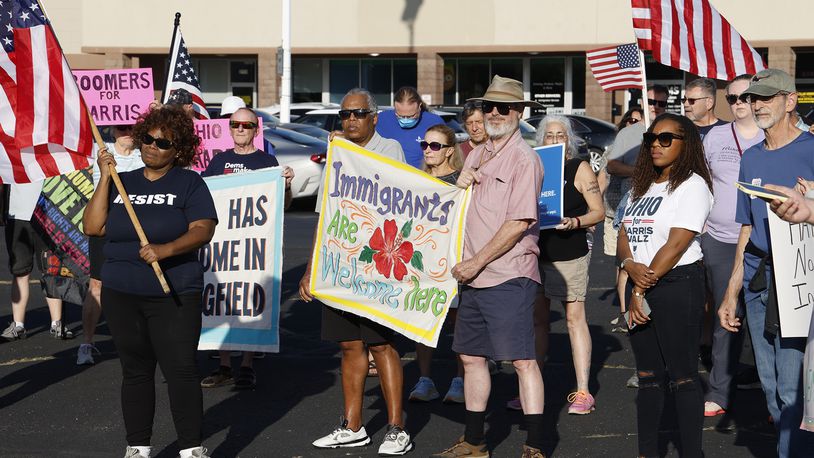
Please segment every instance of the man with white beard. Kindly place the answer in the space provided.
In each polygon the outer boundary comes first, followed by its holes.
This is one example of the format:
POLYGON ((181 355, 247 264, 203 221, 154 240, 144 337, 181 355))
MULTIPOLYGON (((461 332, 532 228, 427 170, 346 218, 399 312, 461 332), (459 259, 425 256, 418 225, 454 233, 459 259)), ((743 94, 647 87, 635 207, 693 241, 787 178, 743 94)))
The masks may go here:
POLYGON ((536 360, 533 320, 534 301, 540 281, 538 266, 538 249, 539 227, 537 202, 543 179, 543 169, 538 156, 523 139, 518 128, 524 106, 540 105, 523 99, 522 84, 516 80, 495 76, 484 96, 473 100, 481 100, 488 140, 469 154, 457 183, 461 188, 476 187, 467 214, 463 261, 453 267, 452 274, 461 284, 460 299, 452 349, 460 354, 464 367, 464 395, 466 407, 464 436, 449 448, 433 456, 448 458, 463 456, 472 458, 489 456, 484 435, 484 422, 491 386, 487 357, 499 361, 512 361, 518 374, 525 424, 528 434, 521 456, 529 458, 542 458, 544 393, 542 376, 536 360))

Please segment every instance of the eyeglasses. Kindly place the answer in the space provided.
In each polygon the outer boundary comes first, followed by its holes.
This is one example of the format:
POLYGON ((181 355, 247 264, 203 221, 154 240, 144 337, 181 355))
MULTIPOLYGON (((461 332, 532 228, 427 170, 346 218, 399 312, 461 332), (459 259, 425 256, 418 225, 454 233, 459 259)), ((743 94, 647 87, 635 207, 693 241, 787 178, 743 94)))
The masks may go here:
POLYGON ((665 100, 648 99, 648 104, 652 106, 657 106, 661 108, 666 108, 667 106, 667 101, 665 100))
POLYGON ((745 101, 741 99, 741 94, 726 94, 725 97, 726 100, 729 105, 735 105, 740 99, 740 101, 745 103, 745 101))
POLYGON ((742 101, 746 103, 753 104, 759 101, 764 103, 768 103, 772 101, 775 97, 780 96, 786 96, 790 94, 787 92, 779 92, 773 95, 766 96, 754 94, 741 94, 739 98, 742 101))
POLYGON ((443 144, 442 144, 438 142, 433 142, 421 141, 419 144, 422 150, 422 151, 427 149, 428 147, 433 151, 438 151, 442 148, 452 147, 451 146, 453 145, 443 144))
POLYGON ((234 129, 238 129, 241 127, 246 130, 253 129, 257 128, 258 124, 254 122, 244 121, 230 121, 229 124, 230 128, 234 129))
POLYGON ((365 119, 373 111, 368 109, 351 109, 353 110, 346 109, 342 109, 337 112, 341 120, 345 120, 349 119, 352 114, 356 119, 365 119))
POLYGON ((699 100, 708 99, 712 97, 707 96, 705 97, 694 98, 682 97, 682 100, 681 98, 682 103, 688 103, 689 101, 689 105, 694 105, 695 102, 699 100))
POLYGON ((674 139, 683 140, 684 136, 676 134, 669 132, 663 132, 656 134, 651 132, 647 132, 643 134, 643 142, 647 147, 651 147, 654 141, 658 140, 659 146, 666 148, 671 146, 674 139))
POLYGON ((154 143, 158 148, 163 150, 167 150, 173 147, 174 143, 168 139, 160 138, 156 138, 150 135, 145 133, 142 137, 142 145, 150 145, 154 143))
POLYGON ((550 140, 565 140, 567 137, 565 133, 560 133, 555 134, 551 133, 546 133, 544 137, 545 139, 550 140))
POLYGON ((496 107, 499 114, 504 116, 509 114, 510 110, 516 109, 516 105, 509 103, 498 102, 482 101, 482 110, 484 114, 488 114, 492 112, 496 107))

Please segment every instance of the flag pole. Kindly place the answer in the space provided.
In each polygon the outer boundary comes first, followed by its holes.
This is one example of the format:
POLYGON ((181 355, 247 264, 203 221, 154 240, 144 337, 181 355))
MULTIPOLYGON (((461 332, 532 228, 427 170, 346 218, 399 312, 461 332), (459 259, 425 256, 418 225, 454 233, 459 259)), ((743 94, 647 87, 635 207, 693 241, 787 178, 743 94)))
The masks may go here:
MULTIPOLYGON (((114 166, 111 164, 109 168, 112 179, 120 196, 121 196, 127 212, 139 238, 141 247, 149 244, 143 229, 139 221, 125 189, 114 166)), ((97 126, 89 110, 86 110, 95 141, 100 149, 106 147, 97 126)), ((160 266, 156 260, 151 265, 158 279, 165 294, 170 294, 170 289, 160 266)), ((46 23, 50 29, 62 53, 65 60, 65 65, 70 69, 60 43, 46 12, 39 1, 36 0, 41 10, 46 19, 46 23)), ((80 91, 80 97, 83 97, 80 91)))
POLYGON ((171 76, 173 70, 170 66, 173 61, 174 53, 178 53, 175 47, 177 32, 180 25, 181 12, 175 12, 174 25, 171 44, 169 48, 169 53, 167 63, 168 66, 167 71, 167 80, 163 90, 161 99, 162 103, 166 103, 169 96, 169 90, 172 80, 171 76))
MULTIPOLYGON (((642 77, 642 97, 643 111, 644 125, 645 129, 649 128, 651 122, 650 117, 649 104, 647 96, 647 79, 645 65, 644 55, 643 51, 639 48, 640 69, 642 77)), ((638 47, 638 39, 637 41, 637 49, 638 47)))

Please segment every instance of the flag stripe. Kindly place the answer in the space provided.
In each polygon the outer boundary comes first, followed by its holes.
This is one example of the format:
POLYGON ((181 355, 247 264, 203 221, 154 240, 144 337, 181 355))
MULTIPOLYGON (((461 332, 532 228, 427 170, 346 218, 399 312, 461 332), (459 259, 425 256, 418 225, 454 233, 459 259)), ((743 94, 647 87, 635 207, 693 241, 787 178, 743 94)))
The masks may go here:
POLYGON ((31 41, 33 81, 32 93, 33 99, 34 119, 32 137, 33 144, 39 145, 48 143, 49 130, 48 126, 50 107, 50 93, 49 89, 50 81, 50 70, 48 66, 45 31, 44 26, 30 28, 31 41))
POLYGON ((653 58, 662 63, 701 76, 729 80, 742 73, 755 73, 766 67, 762 58, 707 0, 631 0, 634 31, 640 48, 651 52, 653 58))
POLYGON ((20 29, 14 31, 15 43, 15 53, 18 57, 16 67, 18 80, 17 87, 17 93, 27 95, 18 99, 18 112, 15 139, 18 144, 29 144, 33 143, 32 134, 34 127, 34 99, 29 95, 33 93, 33 69, 29 61, 18 58, 24 55, 31 55, 31 40, 30 29, 20 29))
POLYGON ((63 102, 63 95, 65 91, 63 82, 62 61, 62 55, 57 44, 53 42, 53 34, 46 34, 45 47, 46 48, 48 72, 51 81, 48 87, 49 94, 48 101, 48 142, 60 144, 64 143, 64 136, 63 132, 65 127, 64 123, 66 106, 63 102))

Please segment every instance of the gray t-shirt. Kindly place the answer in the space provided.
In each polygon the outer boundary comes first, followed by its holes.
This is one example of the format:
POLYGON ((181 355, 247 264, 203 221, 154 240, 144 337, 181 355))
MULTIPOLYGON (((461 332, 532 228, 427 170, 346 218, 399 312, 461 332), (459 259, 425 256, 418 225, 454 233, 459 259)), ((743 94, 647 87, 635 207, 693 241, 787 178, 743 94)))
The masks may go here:
MULTIPOLYGON (((608 156, 608 161, 613 160, 617 160, 629 166, 634 166, 640 150, 643 135, 646 131, 643 122, 638 122, 619 131, 610 149, 608 156)), ((606 211, 613 215, 618 205, 621 198, 630 188, 631 177, 622 177, 609 174, 609 181, 608 190, 605 194, 605 199, 606 211)))
MULTIPOLYGON (((366 149, 400 162, 405 163, 405 156, 401 146, 398 141, 391 139, 385 138, 374 131, 374 135, 364 147, 366 149)), ((322 201, 323 187, 325 176, 325 168, 323 168, 317 198, 315 212, 319 213, 321 208, 322 201)))

